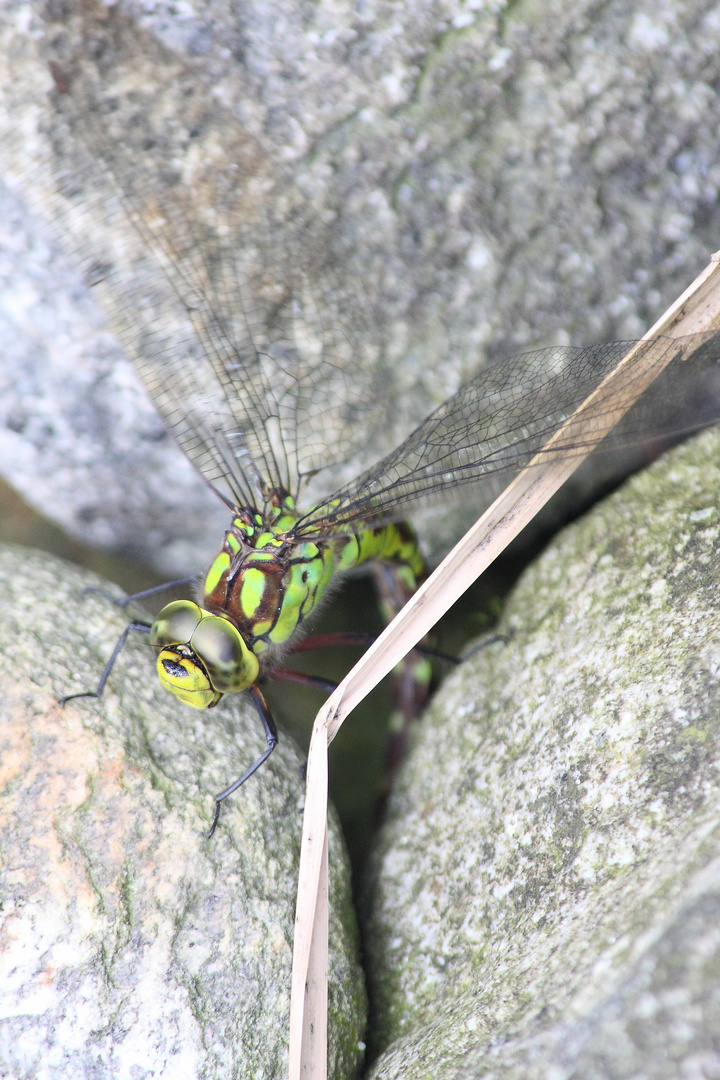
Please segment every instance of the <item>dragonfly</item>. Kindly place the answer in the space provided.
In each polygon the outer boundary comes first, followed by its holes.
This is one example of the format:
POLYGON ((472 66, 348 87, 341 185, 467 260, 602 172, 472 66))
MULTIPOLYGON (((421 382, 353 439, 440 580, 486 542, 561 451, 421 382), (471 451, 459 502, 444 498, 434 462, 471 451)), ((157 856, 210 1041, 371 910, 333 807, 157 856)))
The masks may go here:
MULTIPOLYGON (((388 420, 383 365, 360 362, 365 346, 344 321, 342 303, 321 285, 332 278, 332 246, 316 243, 316 225, 295 188, 285 199, 285 223, 295 224, 280 250, 268 228, 248 229, 247 218, 263 219, 247 196, 245 143, 217 161, 202 162, 189 179, 183 162, 170 181, 153 161, 152 140, 142 139, 143 120, 114 131, 113 116, 65 71, 55 67, 55 113, 48 132, 51 144, 73 147, 72 165, 52 166, 60 221, 67 220, 67 207, 90 200, 123 220, 130 249, 143 252, 139 272, 121 249, 106 256, 105 236, 92 225, 85 271, 142 378, 167 429, 229 512, 229 526, 193 600, 173 600, 150 623, 131 621, 116 647, 94 695, 99 695, 130 630, 148 634, 161 684, 187 707, 214 709, 226 694, 248 693, 261 720, 266 746, 245 772, 217 795, 210 836, 218 824, 221 805, 265 762, 278 742, 277 728, 258 682, 293 648, 339 575, 371 561, 381 565, 389 614, 411 595, 425 572, 419 544, 406 519, 416 509, 465 496, 481 510, 532 459, 635 343, 611 342, 588 348, 552 347, 528 352, 490 366, 446 400, 389 452, 347 480, 347 464, 371 447, 388 420), (172 301, 178 325, 162 326, 156 313, 172 301), (200 187, 206 189, 202 212, 194 204, 200 187), (151 285, 143 260, 147 254, 154 265, 151 285), (318 252, 328 265, 318 273, 318 252), (334 318, 322 314, 334 302, 334 318)), ((605 450, 615 450, 664 433, 692 430, 715 420, 719 349, 712 334, 646 343, 665 373, 605 441, 605 450), (697 417, 698 398, 706 412, 697 417)), ((548 454, 581 456, 588 441, 570 428, 548 454)), ((352 310, 364 293, 358 281, 352 310)))

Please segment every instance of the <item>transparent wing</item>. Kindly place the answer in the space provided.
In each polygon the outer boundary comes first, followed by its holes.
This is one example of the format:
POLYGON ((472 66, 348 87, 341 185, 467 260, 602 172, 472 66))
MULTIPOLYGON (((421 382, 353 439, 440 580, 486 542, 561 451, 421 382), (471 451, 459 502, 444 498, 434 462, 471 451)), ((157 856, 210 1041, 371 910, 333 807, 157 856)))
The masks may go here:
MULTIPOLYGON (((373 316, 357 281, 344 293, 334 268, 343 257, 329 224, 324 224, 253 139, 180 63, 163 99, 145 93, 142 65, 149 65, 160 46, 150 39, 129 65, 113 48, 112 25, 122 34, 122 14, 110 11, 103 26, 103 49, 93 48, 92 34, 55 68, 56 88, 43 132, 51 148, 46 167, 55 189, 41 196, 63 238, 76 237, 78 258, 116 332, 138 368, 166 425, 207 480, 231 502, 262 504, 263 493, 280 484, 294 494, 318 472, 328 472, 323 494, 339 481, 331 468, 352 458, 386 422, 387 395, 381 391, 386 377, 379 347, 371 348, 361 312, 373 316), (323 318, 324 311, 337 312, 330 324, 323 318)), ((31 186, 43 185, 43 177, 31 177, 31 186)))
MULTIPOLYGON (((193 73, 177 62, 165 95, 147 94, 145 70, 161 47, 150 39, 129 65, 107 26, 122 36, 122 15, 109 8, 104 18, 101 49, 89 38, 57 67, 52 117, 46 122, 48 189, 42 199, 58 220, 60 233, 77 237, 78 255, 117 332, 137 365, 167 426, 202 473, 230 502, 261 504, 268 489, 281 484, 295 494, 317 474, 324 494, 337 484, 335 467, 375 443, 377 432, 389 425, 385 371, 373 312, 359 280, 343 291, 337 266, 347 256, 336 244, 332 224, 324 223, 229 112, 198 86, 193 73)), ((306 515, 298 532, 331 534, 402 517, 418 505, 447 499, 471 486, 478 511, 556 433, 586 396, 597 388, 630 345, 616 343, 585 350, 551 349, 516 357, 483 373, 434 412, 396 450, 306 515)), ((658 387, 606 443, 616 445, 695 424, 675 408, 698 378, 711 378, 716 369, 713 347, 707 346, 703 363, 673 362, 658 387)), ((584 453, 589 436, 569 425, 552 454, 584 453)), ((717 394, 699 392, 703 400, 717 402, 717 394)))
POLYGON ((635 345, 642 349, 643 355, 661 374, 600 445, 600 452, 618 451, 641 440, 673 436, 716 422, 720 417, 720 335, 710 332, 677 339, 659 338, 649 342, 610 342, 585 349, 558 347, 518 355, 486 370, 433 412, 402 444, 354 482, 306 515, 298 525, 299 534, 330 534, 403 518, 415 507, 449 499, 470 488, 479 515, 520 469, 537 457, 537 463, 585 454, 598 440, 585 424, 571 419, 575 410, 593 392, 597 393, 598 417, 612 416, 618 408, 614 393, 607 392, 603 401, 603 380, 635 345))

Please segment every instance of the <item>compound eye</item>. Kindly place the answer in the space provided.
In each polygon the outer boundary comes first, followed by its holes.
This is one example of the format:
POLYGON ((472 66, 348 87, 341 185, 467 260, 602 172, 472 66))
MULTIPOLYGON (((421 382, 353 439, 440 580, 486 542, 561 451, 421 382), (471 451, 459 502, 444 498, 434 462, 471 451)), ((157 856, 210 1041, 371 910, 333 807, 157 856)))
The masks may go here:
POLYGON ((178 600, 166 605, 159 613, 152 625, 150 633, 150 641, 152 646, 163 648, 175 645, 189 643, 195 631, 204 616, 198 604, 185 600, 178 600))
POLYGON ((164 687, 184 703, 195 708, 209 708, 216 704, 222 695, 215 691, 202 667, 191 658, 171 649, 163 649, 158 657, 157 664, 158 675, 164 687))
POLYGON ((226 619, 216 616, 206 615, 192 635, 190 643, 192 649, 205 668, 212 687, 220 693, 236 692, 248 688, 257 678, 259 667, 257 658, 248 647, 236 627, 226 619))

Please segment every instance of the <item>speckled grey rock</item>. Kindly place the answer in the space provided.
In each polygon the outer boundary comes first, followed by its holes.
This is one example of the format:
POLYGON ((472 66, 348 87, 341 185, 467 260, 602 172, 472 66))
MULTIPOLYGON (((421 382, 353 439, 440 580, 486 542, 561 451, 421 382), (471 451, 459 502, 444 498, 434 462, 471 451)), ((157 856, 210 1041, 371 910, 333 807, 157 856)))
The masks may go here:
MULTIPOLYGON (((104 7, 4 0, 0 12, 0 130, 12 136, 12 168, 0 142, 0 172, 24 172, 31 187, 43 182, 25 122, 31 113, 49 116, 49 59, 98 58, 108 37, 178 132, 224 109, 223 138, 256 140, 260 198, 272 218, 278 173, 298 184, 315 219, 328 223, 342 256, 335 258, 340 300, 322 314, 327 323, 351 314, 364 357, 381 355, 392 380, 386 392, 390 419, 372 445, 380 453, 483 363, 487 350, 499 356, 533 345, 638 336, 703 267, 718 241, 720 23, 713 0, 553 1, 542 5, 428 1, 398 5, 274 6, 268 3, 120 4, 104 7), (185 80, 193 81, 195 109, 186 108, 185 80), (78 10, 92 30, 79 34, 78 10)), ((167 572, 192 570, 211 555, 223 513, 165 438, 82 285, 70 276, 57 244, 41 232, 12 183, 0 216, 2 351, 0 358, 0 468, 20 492, 75 535, 152 562, 167 572)), ((427 536, 458 534, 460 518, 433 515, 427 536)))
MULTIPOLYGON (((93 685, 126 619, 100 597, 79 595, 89 578, 66 564, 25 548, 0 549, 0 654, 3 659, 3 691, 0 706, 0 1018, 0 1075, 16 1080, 190 1078, 286 1077, 292 938, 304 788, 299 753, 284 739, 260 774, 229 802, 212 841, 203 836, 212 815, 213 795, 243 770, 265 743, 257 719, 240 696, 209 713, 182 707, 159 687, 147 647, 133 643, 122 652, 102 699, 58 704, 59 696, 93 685)), ((334 825, 331 831, 331 1074, 338 1077, 354 1077, 366 1010, 343 844, 334 825)))
POLYGON ((636 1078, 706 1078, 720 1076, 720 644, 720 435, 715 430, 670 453, 564 532, 520 580, 502 623, 509 640, 480 652, 446 683, 419 728, 392 799, 375 855, 365 939, 372 982, 374 1080, 636 1078))

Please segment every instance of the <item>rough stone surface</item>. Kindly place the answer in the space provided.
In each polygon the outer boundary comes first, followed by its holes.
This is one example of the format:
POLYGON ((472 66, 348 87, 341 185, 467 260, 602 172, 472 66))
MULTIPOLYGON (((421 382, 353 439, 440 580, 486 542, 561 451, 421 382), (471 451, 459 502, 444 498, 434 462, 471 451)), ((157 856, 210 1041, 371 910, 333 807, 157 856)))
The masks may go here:
POLYGON ((720 435, 709 432, 664 457, 563 533, 522 578, 508 605, 502 628, 509 638, 478 653, 446 682, 417 733, 393 796, 374 858, 366 932, 375 1059, 372 1080, 625 1078, 708 1078, 720 1075, 720 596, 716 580, 720 539, 720 435))
MULTIPOLYGON (((230 147, 240 137, 255 144, 258 205, 274 219, 280 174, 304 193, 312 220, 325 222, 333 236, 337 290, 322 319, 351 324, 364 357, 381 358, 392 379, 386 391, 389 419, 371 449, 382 452, 491 354, 501 356, 531 345, 638 336, 694 277, 718 243, 719 14, 713 0, 556 0, 540 5, 429 0, 411 4, 323 4, 312 8, 268 3, 116 4, 108 8, 5 0, 0 10, 0 130, 13 138, 0 147, 0 168, 11 182, 0 218, 0 264, 4 347, 0 367, 0 459, 6 479, 76 536, 152 561, 166 571, 187 570, 210 555, 223 514, 166 439, 81 282, 70 276, 64 255, 86 236, 81 228, 51 241, 28 212, 29 192, 15 184, 19 174, 35 194, 46 185, 31 136, 32 124, 50 116, 48 59, 94 60, 114 33, 115 65, 125 62, 177 135, 203 117, 230 147), (183 94, 188 82, 195 87, 192 110, 183 94)), ((446 520, 435 514, 430 527, 440 533, 446 520)), ((94 246, 102 255, 107 233, 94 246)))
MULTIPOLYGON (((80 594, 89 577, 59 561, 24 548, 5 546, 0 552, 0 654, 3 658, 3 693, 0 705, 0 1076, 18 1080, 183 1078, 281 1078, 286 1076, 292 938, 304 788, 300 756, 285 739, 258 776, 229 801, 213 840, 203 837, 212 814, 214 794, 240 773, 263 747, 262 733, 250 707, 237 697, 208 714, 183 707, 160 689, 146 645, 130 644, 121 654, 101 701, 76 701, 61 709, 58 697, 94 684, 126 618, 100 597, 80 594)), ((364 1024, 365 1003, 343 844, 333 824, 331 899, 330 1067, 333 1077, 355 1076, 364 1024)))

